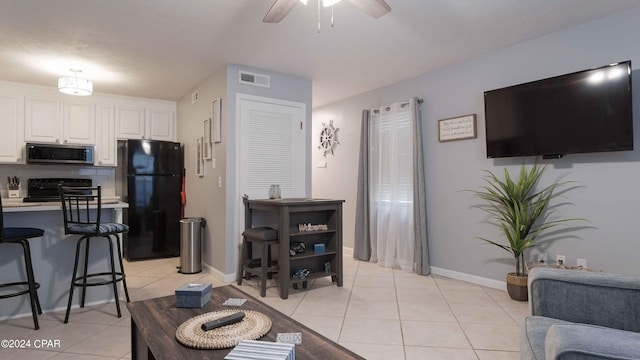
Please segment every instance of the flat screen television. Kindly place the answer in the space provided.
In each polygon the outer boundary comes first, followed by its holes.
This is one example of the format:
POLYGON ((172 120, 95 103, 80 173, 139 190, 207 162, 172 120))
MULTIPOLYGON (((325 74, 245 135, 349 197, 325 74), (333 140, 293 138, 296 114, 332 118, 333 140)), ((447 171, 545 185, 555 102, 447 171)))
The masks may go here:
POLYGON ((631 60, 601 67, 489 91, 484 92, 486 142, 487 158, 540 155, 546 158, 558 158, 567 154, 633 150, 631 60))

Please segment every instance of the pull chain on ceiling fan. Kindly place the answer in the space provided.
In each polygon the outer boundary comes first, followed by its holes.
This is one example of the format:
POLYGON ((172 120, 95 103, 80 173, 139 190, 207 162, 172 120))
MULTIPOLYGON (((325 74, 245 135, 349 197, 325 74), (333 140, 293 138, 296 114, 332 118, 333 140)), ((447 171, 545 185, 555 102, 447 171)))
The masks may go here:
MULTIPOLYGON (((271 7, 265 16, 262 22, 269 23, 278 23, 289 13, 298 2, 302 2, 305 6, 308 2, 308 0, 276 0, 271 7)), ((375 19, 380 17, 391 11, 391 7, 383 0, 349 0, 352 4, 375 19)), ((318 32, 320 32, 320 1, 325 7, 332 6, 331 22, 333 28, 334 25, 333 10, 333 5, 342 0, 318 0, 318 32)))

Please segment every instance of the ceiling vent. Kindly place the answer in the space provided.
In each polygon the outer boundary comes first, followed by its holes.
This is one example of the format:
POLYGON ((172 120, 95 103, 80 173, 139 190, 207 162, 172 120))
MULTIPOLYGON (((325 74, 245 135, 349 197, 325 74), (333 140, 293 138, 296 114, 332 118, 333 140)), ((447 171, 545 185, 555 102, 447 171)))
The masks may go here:
POLYGON ((263 87, 270 88, 270 76, 266 75, 253 73, 241 70, 239 73, 239 82, 245 84, 263 87))

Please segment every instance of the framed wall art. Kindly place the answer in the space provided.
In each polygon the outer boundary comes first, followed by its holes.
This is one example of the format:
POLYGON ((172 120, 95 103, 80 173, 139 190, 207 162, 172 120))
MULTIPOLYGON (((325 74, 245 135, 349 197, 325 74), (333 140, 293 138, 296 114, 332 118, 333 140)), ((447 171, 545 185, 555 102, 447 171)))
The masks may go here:
POLYGON ((196 139, 196 173, 199 177, 203 177, 204 175, 204 168, 203 147, 203 139, 204 138, 200 137, 196 139))
POLYGON ((457 117, 444 119, 438 121, 438 136, 440 142, 477 138, 476 121, 476 114, 470 114, 457 117))
POLYGON ((212 141, 215 143, 221 143, 221 98, 217 98, 212 101, 212 113, 211 117, 212 121, 212 141))
POLYGON ((212 148, 211 125, 211 118, 208 118, 203 121, 204 130, 203 135, 203 159, 208 160, 212 159, 212 148))

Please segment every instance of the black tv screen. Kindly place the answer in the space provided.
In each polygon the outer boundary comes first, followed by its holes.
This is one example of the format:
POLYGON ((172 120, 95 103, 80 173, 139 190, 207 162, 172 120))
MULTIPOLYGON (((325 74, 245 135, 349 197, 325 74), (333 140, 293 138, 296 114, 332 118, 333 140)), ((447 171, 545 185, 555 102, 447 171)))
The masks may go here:
POLYGON ((601 67, 494 90, 484 92, 485 110, 486 144, 488 158, 541 155, 546 158, 560 157, 566 154, 633 150, 631 68, 631 60, 601 67))

